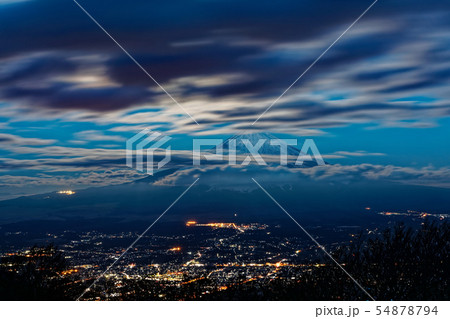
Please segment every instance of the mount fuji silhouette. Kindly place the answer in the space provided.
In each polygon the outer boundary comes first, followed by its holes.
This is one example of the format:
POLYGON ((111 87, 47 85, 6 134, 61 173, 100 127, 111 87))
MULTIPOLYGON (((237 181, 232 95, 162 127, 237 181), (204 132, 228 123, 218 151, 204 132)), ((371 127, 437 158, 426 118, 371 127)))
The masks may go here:
MULTIPOLYGON (((75 194, 69 195, 54 192, 0 201, 0 228, 7 224, 28 222, 31 226, 37 221, 43 221, 43 225, 51 225, 50 221, 64 223, 65 227, 91 227, 115 223, 120 226, 125 222, 133 221, 137 223, 153 221, 182 193, 199 177, 199 180, 164 217, 161 221, 184 222, 191 218, 206 221, 236 221, 235 214, 239 215, 240 220, 260 222, 267 220, 283 220, 290 222, 274 203, 253 182, 253 178, 259 182, 293 215, 303 221, 318 225, 325 220, 330 223, 351 223, 357 220, 367 222, 374 218, 381 218, 376 214, 369 215, 364 207, 371 207, 372 211, 406 210, 445 212, 450 205, 450 189, 394 183, 389 181, 360 179, 353 176, 343 180, 341 173, 330 179, 325 173, 317 179, 313 173, 317 169, 324 170, 338 168, 333 165, 319 166, 313 161, 295 169, 288 165, 283 166, 273 162, 266 166, 256 165, 237 167, 215 164, 203 167, 175 167, 158 171, 153 175, 123 184, 74 190, 75 194)), ((229 152, 231 140, 236 140, 236 155, 245 156, 249 153, 243 141, 247 139, 253 145, 262 140, 266 140, 259 150, 260 154, 267 157, 280 155, 280 146, 269 145, 268 141, 276 137, 266 133, 234 136, 223 142, 222 146, 225 153, 229 152)), ((288 156, 297 157, 301 152, 293 146, 287 146, 288 156)))

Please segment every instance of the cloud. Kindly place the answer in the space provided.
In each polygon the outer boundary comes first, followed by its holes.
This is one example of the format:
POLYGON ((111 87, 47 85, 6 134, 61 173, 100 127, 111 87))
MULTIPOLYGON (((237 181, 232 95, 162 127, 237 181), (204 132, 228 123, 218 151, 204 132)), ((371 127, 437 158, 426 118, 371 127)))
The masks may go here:
POLYGON ((52 139, 30 138, 21 137, 16 135, 10 134, 6 134, 0 133, 0 145, 4 145, 2 146, 6 148, 6 145, 15 147, 20 146, 43 146, 50 145, 56 142, 56 140, 52 139))
POLYGON ((321 156, 324 158, 328 158, 330 159, 337 158, 358 157, 362 157, 381 156, 386 156, 386 154, 382 153, 372 153, 365 151, 352 151, 354 152, 346 151, 338 151, 331 154, 325 154, 321 156))
POLYGON ((42 52, 10 58, 3 61, 7 66, 0 74, 0 84, 4 85, 0 92, 0 98, 21 105, 27 105, 37 108, 50 108, 60 110, 88 110, 102 112, 125 108, 152 100, 154 94, 147 87, 121 86, 105 74, 106 71, 101 59, 88 55, 78 55, 74 58, 66 52, 42 52))
POLYGON ((356 165, 335 165, 317 166, 309 168, 290 169, 285 167, 269 167, 263 168, 259 166, 236 167, 215 165, 180 170, 157 182, 161 185, 188 185, 192 182, 192 178, 200 177, 199 183, 214 188, 223 188, 240 189, 255 188, 252 178, 270 181, 271 185, 299 185, 304 182, 313 181, 325 183, 334 183, 345 184, 376 181, 391 183, 396 183, 446 188, 450 188, 450 167, 436 168, 430 166, 418 168, 389 165, 377 165, 364 163, 356 165))
POLYGON ((30 0, 0 0, 0 5, 13 4, 19 3, 27 1, 32 1, 30 0))
POLYGON ((0 195, 0 200, 4 200, 26 195, 32 195, 64 189, 78 189, 111 185, 116 185, 130 182, 145 176, 131 169, 124 169, 120 170, 107 170, 95 172, 83 172, 74 176, 72 175, 54 173, 38 174, 33 176, 25 175, 10 175, 6 174, 1 176, 0 187, 2 191, 0 195))
MULTIPOLYGON (((285 1, 281 3, 224 2, 196 3, 186 6, 183 2, 150 4, 144 1, 137 1, 126 7, 126 15, 122 3, 111 1, 106 12, 101 3, 82 3, 133 55, 201 123, 200 127, 192 126, 191 120, 100 30, 75 5, 52 0, 26 2, 5 9, 0 13, 5 33, 14 35, 0 55, 0 60, 8 66, 0 73, 0 97, 15 108, 9 115, 17 118, 24 113, 69 120, 130 124, 159 123, 160 127, 174 132, 217 133, 230 133, 249 128, 249 124, 313 61, 370 4, 359 1, 330 1, 314 2, 285 1), (152 109, 152 113, 137 118, 126 113, 143 108, 152 109), (32 24, 27 30, 17 17, 23 17, 32 24), (45 110, 57 110, 57 114, 45 110)), ((436 118, 449 116, 447 83, 449 76, 447 29, 450 6, 441 1, 429 1, 425 7, 422 1, 397 1, 376 4, 371 11, 346 34, 258 124, 257 129, 273 131, 281 128, 293 133, 297 128, 316 130, 355 123, 376 123, 380 126, 430 127, 436 118), (434 98, 421 104, 421 108, 414 102, 395 102, 412 94, 434 98)))
MULTIPOLYGON (((417 0, 380 1, 280 99, 254 127, 250 125, 369 5, 372 1, 345 0, 256 2, 246 1, 153 2, 138 0, 126 5, 120 1, 99 2, 79 1, 198 121, 199 127, 71 1, 42 0, 37 1, 0 1, 0 36, 6 40, 0 53, 0 105, 2 158, 0 168, 5 175, 11 170, 25 170, 31 174, 42 172, 79 174, 123 169, 124 161, 123 137, 147 127, 174 135, 228 135, 246 131, 269 131, 305 136, 326 135, 330 128, 362 124, 373 129, 396 127, 424 129, 440 125, 440 120, 450 116, 448 83, 450 78, 449 48, 450 4, 440 0, 421 1, 417 0), (32 138, 20 136, 28 123, 38 126, 37 121, 59 123, 51 140, 37 129, 32 138), (66 132, 66 125, 77 129, 66 132)), ((319 168, 298 173, 316 178, 379 178, 437 185, 447 185, 438 175, 447 176, 445 169, 364 166, 355 166, 319 168)), ((326 154, 327 158, 371 157, 384 155, 369 150, 326 154)), ((173 152, 177 168, 190 163, 185 153, 173 152)), ((292 173, 278 171, 280 180, 292 173)))
POLYGON ((105 135, 104 132, 95 130, 87 130, 85 131, 76 132, 75 134, 75 138, 82 141, 108 141, 123 142, 126 140, 124 137, 116 135, 105 135))

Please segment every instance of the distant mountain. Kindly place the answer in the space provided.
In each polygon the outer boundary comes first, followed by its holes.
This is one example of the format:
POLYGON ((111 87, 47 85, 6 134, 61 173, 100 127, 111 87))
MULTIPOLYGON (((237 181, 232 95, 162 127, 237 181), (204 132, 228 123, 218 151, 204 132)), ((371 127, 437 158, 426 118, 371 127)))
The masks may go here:
POLYGON ((285 215, 252 180, 253 177, 296 218, 312 225, 319 225, 324 222, 350 225, 354 222, 364 222, 383 217, 375 213, 381 211, 404 211, 408 209, 416 211, 446 213, 450 204, 450 189, 409 185, 372 180, 368 181, 348 181, 342 182, 337 179, 311 179, 293 170, 254 166, 243 168, 231 167, 224 170, 220 168, 184 170, 166 170, 145 178, 125 184, 76 190, 73 194, 68 194, 55 192, 0 201, 0 226, 10 223, 40 221, 57 221, 66 225, 67 229, 73 228, 75 224, 84 227, 105 225, 113 221, 118 222, 145 220, 145 224, 155 220, 198 177, 200 178, 196 185, 189 190, 161 221, 182 222, 191 219, 209 222, 217 221, 274 222, 280 220, 290 222, 285 215), (174 183, 157 183, 172 173, 174 183), (365 207, 372 207, 369 212, 365 207))
MULTIPOLYGON (((289 222, 285 215, 251 179, 255 178, 294 216, 313 225, 320 225, 324 220, 328 223, 351 223, 357 220, 364 221, 375 218, 385 218, 371 212, 405 210, 447 212, 450 205, 450 189, 409 185, 376 180, 341 179, 340 175, 335 178, 312 178, 302 170, 289 169, 272 162, 271 166, 257 166, 240 167, 217 165, 194 167, 180 167, 161 170, 150 176, 120 185, 90 188, 76 191, 72 194, 55 192, 0 201, 0 225, 19 222, 30 222, 38 220, 64 222, 71 227, 76 223, 86 227, 101 220, 101 225, 111 220, 124 221, 154 220, 199 176, 199 181, 164 217, 163 221, 185 221, 192 218, 204 221, 236 221, 236 215, 243 221, 283 220, 289 222), (370 213, 364 208, 371 206, 370 213)), ((259 153, 266 156, 279 156, 279 146, 270 145, 269 141, 277 138, 267 133, 259 133, 233 136, 222 143, 225 153, 229 151, 231 140, 236 140, 236 154, 245 156, 249 152, 243 141, 247 139, 254 146, 259 140, 265 140, 259 153)), ((295 146, 287 146, 289 156, 296 157, 301 153, 295 146)), ((304 165, 306 171, 306 165, 314 166, 318 164, 314 161, 304 165)))
POLYGON ((126 184, 133 184, 144 183, 151 184, 166 177, 167 176, 172 174, 178 170, 178 168, 171 168, 167 169, 163 169, 158 171, 152 175, 142 178, 126 184))

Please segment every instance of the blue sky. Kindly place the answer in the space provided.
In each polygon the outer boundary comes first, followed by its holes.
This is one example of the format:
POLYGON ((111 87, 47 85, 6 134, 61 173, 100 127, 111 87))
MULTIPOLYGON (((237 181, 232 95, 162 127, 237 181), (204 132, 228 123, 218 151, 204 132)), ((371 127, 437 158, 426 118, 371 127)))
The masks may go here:
POLYGON ((139 173, 127 168, 124 161, 124 141, 145 127, 164 132, 173 137, 173 149, 187 149, 195 136, 225 137, 247 130, 271 132, 280 136, 312 137, 329 162, 350 167, 361 165, 374 168, 374 174, 401 172, 396 178, 432 186, 445 186, 449 177, 450 135, 449 81, 450 73, 450 5, 447 1, 381 0, 330 49, 315 66, 252 127, 252 122, 373 2, 356 0, 275 1, 79 1, 197 121, 198 126, 102 32, 73 1, 51 0, 0 1, 0 131, 0 199, 63 188, 91 186, 125 182, 140 177, 139 173))

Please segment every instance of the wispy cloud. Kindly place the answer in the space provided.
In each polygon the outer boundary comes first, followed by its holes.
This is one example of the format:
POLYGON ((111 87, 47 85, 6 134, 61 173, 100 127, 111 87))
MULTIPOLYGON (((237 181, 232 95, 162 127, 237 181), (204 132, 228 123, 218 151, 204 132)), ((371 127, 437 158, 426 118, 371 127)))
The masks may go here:
MULTIPOLYGON (((75 179, 88 172, 122 171, 124 164, 123 139, 146 127, 179 136, 231 135, 246 130, 269 131, 304 136, 330 136, 333 128, 361 125, 375 133, 387 128, 424 129, 438 127, 442 120, 450 117, 450 62, 449 47, 450 5, 447 1, 431 0, 382 1, 342 39, 254 128, 251 123, 370 3, 362 1, 281 1, 276 2, 230 1, 194 2, 187 5, 185 1, 153 2, 138 0, 126 5, 119 1, 83 3, 87 8, 194 117, 200 125, 193 123, 71 2, 56 0, 22 1, 4 0, 0 11, 1 35, 8 40, 0 52, 0 114, 1 173, 11 181, 24 172, 23 181, 39 181, 38 173, 69 174, 75 179)), ((448 185, 440 176, 448 177, 446 169, 414 168, 361 164, 353 166, 317 168, 297 173, 317 178, 362 176, 437 185, 448 185)), ((385 155, 369 146, 365 152, 345 147, 346 151, 330 151, 325 158, 374 160, 385 155)), ((188 162, 184 152, 173 152, 180 167, 188 162)), ((281 170, 276 173, 280 180, 293 174, 281 170)), ((105 172, 104 182, 115 183, 113 173, 109 179, 105 172)), ((51 176, 45 182, 54 183, 51 176)), ((353 138, 351 131, 346 138, 353 138)))
MULTIPOLYGON (((334 1, 327 1, 320 6, 313 2, 304 4, 288 1, 276 5, 260 4, 257 13, 250 9, 254 4, 213 2, 201 8, 180 6, 181 11, 170 11, 184 27, 182 37, 156 17, 167 8, 164 4, 152 4, 151 17, 140 17, 148 4, 137 1, 125 18, 121 13, 123 8, 118 4, 108 5, 109 15, 98 14, 100 19, 124 40, 128 48, 199 121, 200 127, 192 126, 156 87, 88 21, 72 7, 58 1, 43 0, 37 8, 35 2, 24 3, 21 9, 36 17, 35 36, 31 42, 17 20, 7 19, 7 14, 16 14, 16 9, 4 10, 4 22, 8 31, 15 34, 8 49, 0 58, 7 66, 0 74, 0 97, 15 108, 0 110, 0 115, 26 120, 37 116, 71 121, 125 124, 145 124, 154 123, 175 133, 230 133, 249 128, 248 124, 290 83, 345 26, 363 5, 360 1, 346 2, 345 9, 334 1), (213 19, 200 19, 195 27, 188 18, 191 10, 207 11, 213 19), (46 31, 60 20, 64 19, 64 27, 49 40, 46 31), (133 29, 124 31, 117 27, 125 20, 133 19, 133 29), (227 26, 232 9, 244 18, 227 26), (152 112, 132 113, 146 108, 152 112), (152 29, 148 27, 148 21, 153 21, 152 29), (76 39, 71 30, 78 30, 76 39), (151 40, 142 45, 142 38, 151 40), (58 19, 52 14, 58 9, 58 19)), ((450 6, 434 0, 423 9, 420 1, 408 1, 408 5, 399 7, 392 3, 383 3, 348 33, 271 112, 255 129, 301 134, 298 130, 309 130, 312 135, 325 128, 360 123, 370 123, 375 127, 429 127, 435 124, 435 119, 449 116, 448 106, 449 94, 446 89, 450 75, 448 59, 448 34, 445 30, 449 20, 450 6), (421 101, 407 100, 412 95, 423 97, 421 101)), ((97 4, 88 4, 96 15, 97 4)))
POLYGON ((0 143, 5 149, 8 145, 8 147, 27 146, 43 146, 50 145, 56 142, 57 141, 53 139, 31 138, 27 138, 11 134, 0 134, 0 143))
POLYGON ((251 183, 251 177, 257 177, 261 179, 270 181, 271 185, 295 185, 302 182, 309 181, 319 181, 329 183, 337 183, 346 184, 375 181, 391 182, 413 185, 417 185, 437 187, 450 188, 450 167, 438 168, 430 166, 418 168, 397 166, 393 165, 377 165, 366 163, 355 165, 332 165, 320 166, 304 169, 289 169, 285 167, 273 167, 263 168, 255 166, 242 168, 218 165, 180 170, 159 181, 158 184, 179 185, 184 185, 191 180, 193 176, 201 176, 201 184, 216 188, 235 188, 244 187, 255 188, 251 183))
POLYGON ((325 158, 333 159, 352 157, 362 157, 381 156, 386 156, 386 154, 382 153, 372 153, 365 151, 352 151, 354 152, 346 151, 337 151, 331 154, 323 154, 322 157, 325 158))

